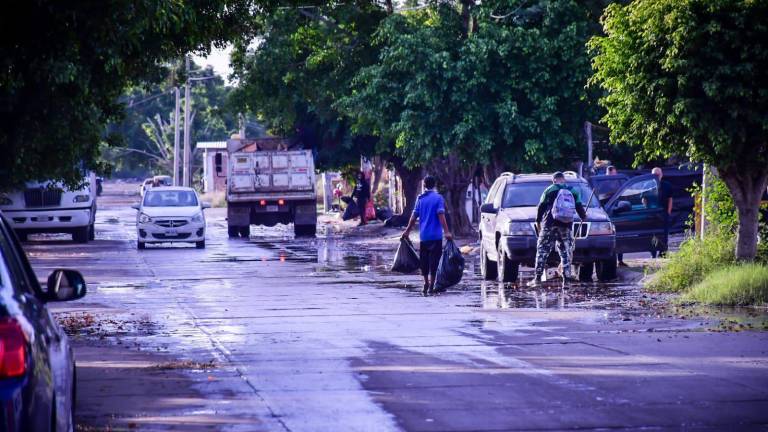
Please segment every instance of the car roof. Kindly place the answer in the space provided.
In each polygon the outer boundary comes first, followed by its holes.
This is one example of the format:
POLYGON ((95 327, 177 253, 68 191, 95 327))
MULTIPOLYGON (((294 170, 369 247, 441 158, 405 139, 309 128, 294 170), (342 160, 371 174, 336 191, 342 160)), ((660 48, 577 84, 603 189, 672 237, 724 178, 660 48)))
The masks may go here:
POLYGON ((192 188, 188 187, 176 186, 157 186, 159 187, 154 187, 150 190, 151 192, 158 191, 186 191, 197 192, 192 188))
MULTIPOLYGON (((538 173, 522 174, 504 173, 500 176, 508 178, 506 184, 515 183, 522 183, 545 182, 552 182, 552 177, 554 173, 538 173)), ((586 184, 587 182, 584 178, 579 176, 575 172, 568 171, 564 172, 567 183, 582 183, 586 184)))

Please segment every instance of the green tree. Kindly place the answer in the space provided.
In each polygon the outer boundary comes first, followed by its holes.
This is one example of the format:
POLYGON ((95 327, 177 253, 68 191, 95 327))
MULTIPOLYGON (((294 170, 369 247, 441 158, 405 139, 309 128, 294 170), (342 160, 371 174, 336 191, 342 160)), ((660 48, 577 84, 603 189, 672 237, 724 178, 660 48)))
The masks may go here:
POLYGON ((579 142, 583 121, 590 119, 591 111, 585 86, 591 71, 585 44, 590 35, 589 17, 585 8, 572 0, 532 2, 505 1, 477 4, 467 1, 457 5, 445 4, 391 17, 384 21, 376 35, 380 53, 378 62, 361 70, 355 79, 352 93, 338 104, 356 121, 354 130, 374 134, 396 143, 396 153, 413 166, 428 165, 444 182, 455 232, 466 233, 472 231, 464 209, 465 193, 476 164, 494 163, 520 170, 555 167, 562 169, 580 157, 579 142), (498 16, 498 9, 508 13, 498 16))
POLYGON ((626 6, 610 5, 603 16, 606 36, 595 38, 591 43, 594 53, 594 81, 608 92, 601 101, 607 110, 605 120, 610 127, 612 140, 637 146, 641 160, 661 156, 683 155, 716 167, 732 195, 739 217, 736 258, 751 261, 756 255, 759 203, 768 183, 768 22, 768 3, 760 1, 728 0, 637 0, 626 6))
POLYGON ((53 179, 75 184, 81 181, 81 168, 104 169, 99 159, 103 141, 114 145, 120 138, 105 133, 106 124, 120 119, 124 108, 118 98, 128 86, 161 74, 163 61, 180 59, 186 52, 207 50, 212 42, 221 44, 233 33, 243 31, 238 24, 252 9, 253 2, 245 0, 192 0, 183 2, 146 0, 83 2, 62 2, 46 0, 14 2, 13 12, 4 13, 0 19, 4 42, 0 51, 0 148, 10 156, 0 160, 0 188, 16 187, 27 180, 53 179))
MULTIPOLYGON (((105 155, 105 159, 123 172, 130 174, 138 169, 155 174, 172 174, 174 137, 174 118, 175 100, 172 81, 153 86, 147 90, 133 89, 123 97, 126 101, 126 115, 120 123, 113 125, 111 131, 124 137, 124 146, 114 147, 105 155)), ((239 126, 236 114, 228 104, 231 87, 225 86, 223 79, 214 73, 212 68, 203 69, 193 62, 190 73, 197 78, 211 78, 194 82, 192 86, 191 109, 190 115, 192 136, 191 141, 193 145, 199 141, 219 141, 224 140, 237 131, 239 126)), ((183 128, 183 109, 185 105, 183 88, 180 88, 180 128, 183 128)), ((200 169, 200 154, 196 151, 193 155, 193 168, 200 169)), ((174 75, 177 71, 169 68, 169 74, 174 75)))

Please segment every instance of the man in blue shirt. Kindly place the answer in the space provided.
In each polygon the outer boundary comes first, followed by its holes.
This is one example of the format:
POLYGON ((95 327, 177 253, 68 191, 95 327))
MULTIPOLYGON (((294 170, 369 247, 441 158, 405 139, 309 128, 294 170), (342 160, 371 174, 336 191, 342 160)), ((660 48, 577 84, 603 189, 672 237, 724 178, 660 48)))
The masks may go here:
POLYGON ((419 231, 420 235, 420 255, 421 271, 424 278, 423 294, 425 295, 433 291, 438 266, 442 251, 442 240, 443 236, 450 241, 453 237, 449 231, 445 215, 445 205, 443 197, 435 191, 436 179, 428 175, 423 179, 424 191, 418 198, 407 226, 402 236, 407 239, 417 219, 420 221, 419 231))

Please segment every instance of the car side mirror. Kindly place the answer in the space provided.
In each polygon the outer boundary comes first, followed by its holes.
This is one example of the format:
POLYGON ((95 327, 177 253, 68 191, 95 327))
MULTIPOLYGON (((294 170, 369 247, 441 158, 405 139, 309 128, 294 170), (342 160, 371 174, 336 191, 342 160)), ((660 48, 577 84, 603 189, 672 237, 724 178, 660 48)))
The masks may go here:
POLYGON ((82 275, 78 271, 63 269, 57 269, 52 272, 48 278, 47 285, 47 301, 67 301, 79 299, 86 295, 86 284, 82 275))
POLYGON ((133 204, 132 203, 131 208, 136 210, 140 210, 140 204, 133 204))
POLYGON ((628 201, 618 201, 616 205, 613 210, 613 213, 616 214, 624 213, 632 210, 632 206, 630 202, 628 201))
POLYGON ((210 202, 202 202, 201 204, 201 208, 203 209, 207 209, 212 207, 210 202))
POLYGON ((481 205, 480 209, 481 213, 490 213, 494 214, 498 213, 498 209, 494 207, 493 203, 486 203, 481 205))

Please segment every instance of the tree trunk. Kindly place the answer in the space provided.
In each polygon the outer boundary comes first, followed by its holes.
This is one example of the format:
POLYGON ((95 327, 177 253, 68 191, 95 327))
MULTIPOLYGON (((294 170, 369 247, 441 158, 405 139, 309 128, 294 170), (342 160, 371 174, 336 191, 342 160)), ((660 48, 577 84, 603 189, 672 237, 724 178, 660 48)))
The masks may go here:
POLYGON ((375 196, 378 191, 384 168, 385 164, 380 156, 374 156, 371 160, 373 165, 373 169, 371 183, 371 197, 375 196))
POLYGON ((415 168, 411 169, 404 166, 399 161, 394 163, 396 172, 402 181, 402 185, 404 201, 403 216, 410 217, 418 197, 421 191, 421 184, 423 177, 423 168, 415 168))
POLYGON ((445 187, 445 198, 447 207, 447 212, 450 218, 452 233, 459 236, 466 236, 476 234, 473 228, 466 210, 466 193, 474 171, 475 166, 469 166, 460 162, 456 156, 451 155, 446 158, 440 159, 431 164, 430 170, 434 172, 445 187))
POLYGON ((734 201, 739 217, 739 223, 735 253, 738 260, 745 261, 750 261, 755 258, 757 251, 757 243, 759 224, 759 208, 762 196, 766 189, 768 182, 768 167, 749 172, 741 167, 732 166, 719 169, 720 176, 726 184, 734 201))

